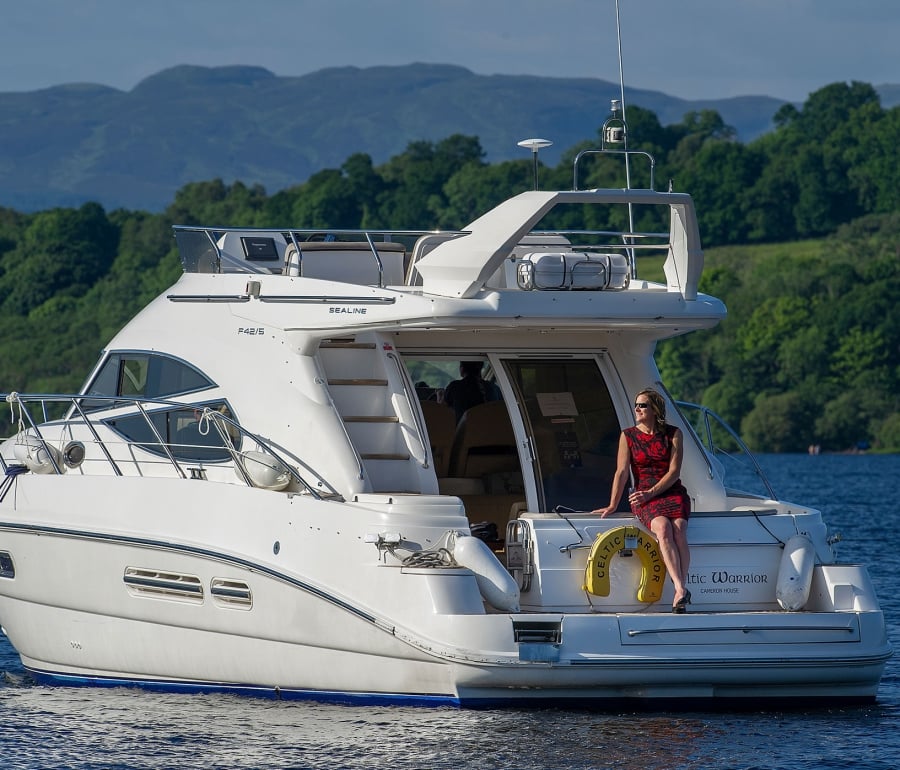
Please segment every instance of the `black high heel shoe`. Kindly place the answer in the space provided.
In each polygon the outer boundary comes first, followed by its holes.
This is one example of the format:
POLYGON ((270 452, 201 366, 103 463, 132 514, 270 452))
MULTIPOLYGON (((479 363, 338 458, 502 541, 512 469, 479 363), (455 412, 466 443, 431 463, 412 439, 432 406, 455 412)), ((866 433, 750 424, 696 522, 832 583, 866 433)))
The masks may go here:
POLYGON ((673 604, 672 612, 676 614, 682 614, 686 613, 686 606, 691 603, 691 594, 688 589, 683 597, 673 604))

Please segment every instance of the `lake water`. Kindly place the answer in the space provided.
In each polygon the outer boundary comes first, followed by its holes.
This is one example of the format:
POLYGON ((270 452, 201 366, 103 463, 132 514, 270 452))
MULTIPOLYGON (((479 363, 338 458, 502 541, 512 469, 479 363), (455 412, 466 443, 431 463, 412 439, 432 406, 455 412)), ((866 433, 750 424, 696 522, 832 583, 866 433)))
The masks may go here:
POLYGON ((425 708, 370 708, 259 700, 232 696, 156 694, 127 689, 74 689, 37 687, 26 681, 20 661, 3 636, 0 642, 0 768, 95 770, 151 768, 306 768, 473 769, 620 768, 624 770, 674 770, 682 768, 816 770, 852 767, 856 770, 895 770, 900 764, 900 600, 894 582, 900 571, 900 513, 896 492, 900 474, 900 456, 800 455, 759 457, 780 497, 821 508, 832 529, 844 534, 838 550, 843 560, 867 562, 885 612, 897 656, 889 661, 875 706, 786 711, 621 713, 562 710, 513 710, 465 711, 425 708))

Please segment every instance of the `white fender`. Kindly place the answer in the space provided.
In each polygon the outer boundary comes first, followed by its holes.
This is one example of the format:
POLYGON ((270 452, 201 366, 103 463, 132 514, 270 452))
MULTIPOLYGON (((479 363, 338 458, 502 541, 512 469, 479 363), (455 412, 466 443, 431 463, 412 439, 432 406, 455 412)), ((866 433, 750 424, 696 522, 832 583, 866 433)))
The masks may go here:
MULTIPOLYGON (((257 451, 246 451, 241 453, 240 462, 254 486, 260 488, 278 491, 284 489, 289 483, 291 479, 290 473, 286 467, 271 455, 257 451)), ((235 468, 236 474, 241 477, 239 470, 235 468)))
POLYGON ((62 474, 67 470, 61 452, 48 443, 44 443, 36 436, 28 434, 17 436, 13 449, 13 453, 17 461, 25 465, 28 469, 37 474, 54 474, 57 467, 62 474), (53 463, 54 459, 56 463, 56 469, 53 463))
POLYGON ((785 545, 780 564, 776 585, 776 598, 780 606, 787 611, 797 611, 803 608, 807 603, 809 596, 815 559, 815 549, 809 538, 804 535, 795 535, 785 545))
POLYGON ((519 612, 519 591, 518 584, 485 543, 478 538, 458 533, 451 551, 456 562, 474 573, 478 587, 485 601, 498 610, 519 612))

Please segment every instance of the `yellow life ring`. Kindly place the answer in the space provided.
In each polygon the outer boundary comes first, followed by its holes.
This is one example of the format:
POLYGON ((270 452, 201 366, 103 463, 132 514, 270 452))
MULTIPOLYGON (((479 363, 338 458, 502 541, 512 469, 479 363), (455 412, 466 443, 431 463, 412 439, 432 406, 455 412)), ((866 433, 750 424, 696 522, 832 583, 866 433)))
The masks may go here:
POLYGON ((628 549, 637 554, 642 564, 641 578, 637 593, 638 602, 653 603, 661 599, 666 573, 657 541, 647 531, 635 526, 622 526, 598 535, 591 548, 585 569, 585 584, 582 588, 592 594, 600 596, 608 596, 610 592, 610 580, 609 565, 613 556, 626 549, 626 539, 633 540, 633 544, 628 542, 628 549))

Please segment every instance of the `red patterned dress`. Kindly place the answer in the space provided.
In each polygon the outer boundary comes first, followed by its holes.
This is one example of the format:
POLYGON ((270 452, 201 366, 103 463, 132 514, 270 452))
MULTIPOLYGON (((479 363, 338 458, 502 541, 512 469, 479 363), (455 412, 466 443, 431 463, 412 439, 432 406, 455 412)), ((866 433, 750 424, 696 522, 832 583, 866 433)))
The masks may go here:
MULTIPOLYGON (((673 426, 666 425, 665 434, 656 433, 648 434, 635 427, 625 429, 624 432, 630 453, 632 472, 636 490, 648 490, 668 472, 670 466, 673 438, 677 429, 673 426)), ((633 513, 648 530, 652 519, 659 515, 674 519, 688 519, 690 515, 690 499, 686 489, 678 479, 660 495, 648 500, 644 505, 632 505, 633 513)))

